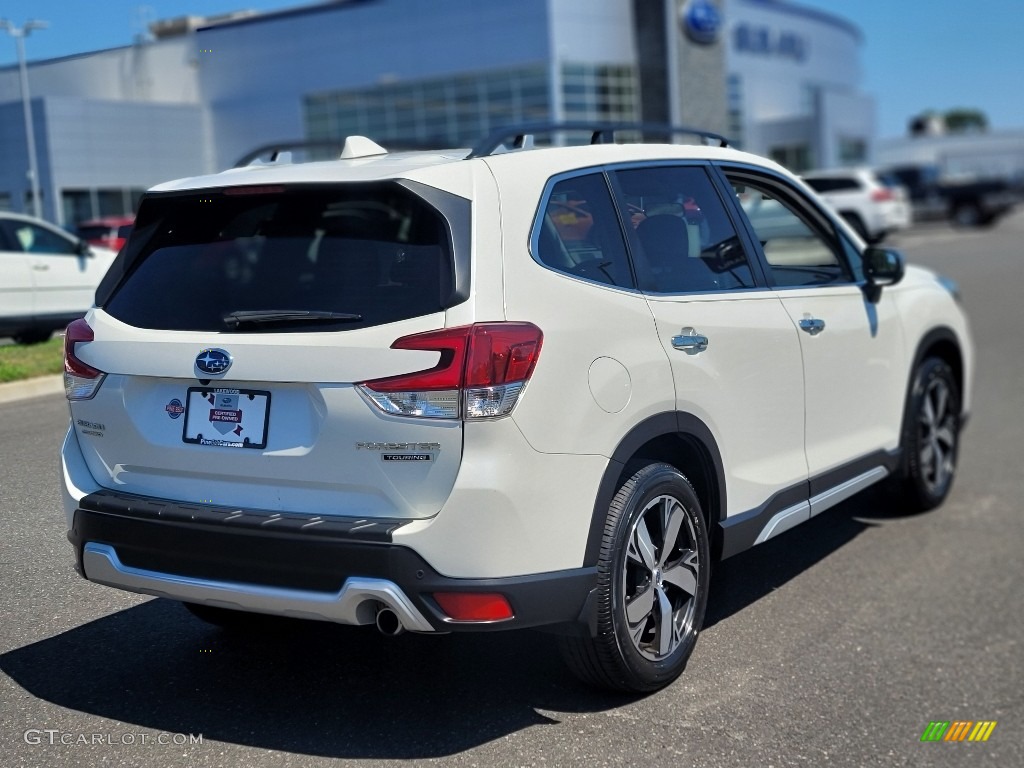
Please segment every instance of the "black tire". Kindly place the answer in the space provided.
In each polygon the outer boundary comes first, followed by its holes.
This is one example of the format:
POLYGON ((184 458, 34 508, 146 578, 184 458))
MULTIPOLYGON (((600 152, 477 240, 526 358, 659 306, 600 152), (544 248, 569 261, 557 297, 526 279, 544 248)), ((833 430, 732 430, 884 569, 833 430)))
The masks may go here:
POLYGON ((967 228, 983 226, 988 220, 978 205, 974 203, 961 203, 954 208, 951 214, 951 220, 954 226, 967 228))
POLYGON ((960 395, 952 369, 944 360, 932 357, 925 360, 918 369, 908 400, 902 442, 905 458, 905 469, 902 487, 904 502, 914 511, 926 511, 939 506, 950 493, 955 476, 959 445, 960 415, 960 395))
POLYGON ((17 333, 12 336, 13 340, 18 344, 27 345, 35 344, 47 341, 52 335, 52 330, 29 329, 17 333))
POLYGON ((181 604, 195 617, 209 624, 228 630, 243 630, 250 629, 259 624, 272 621, 274 617, 269 616, 199 604, 185 602, 181 604))
POLYGON ((688 479, 671 465, 656 463, 639 468, 621 487, 608 508, 598 566, 598 588, 596 604, 596 635, 560 637, 562 655, 571 671, 584 682, 602 688, 638 693, 657 691, 680 676, 692 652, 704 619, 710 573, 710 560, 707 528, 698 499, 688 479))

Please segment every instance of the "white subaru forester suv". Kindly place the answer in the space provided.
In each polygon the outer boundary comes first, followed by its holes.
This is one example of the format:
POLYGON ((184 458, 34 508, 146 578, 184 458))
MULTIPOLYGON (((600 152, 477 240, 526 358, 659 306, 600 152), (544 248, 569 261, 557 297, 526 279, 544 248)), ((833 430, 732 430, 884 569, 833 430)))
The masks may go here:
POLYGON ((258 612, 426 633, 544 627, 559 634, 565 659, 584 681, 620 690, 652 691, 681 673, 702 627, 713 563, 774 537, 886 477, 902 508, 933 508, 947 496, 955 473, 959 431, 969 411, 973 346, 952 285, 889 250, 869 248, 796 177, 768 160, 718 145, 614 144, 611 126, 594 126, 590 146, 533 148, 524 127, 465 151, 389 153, 366 138, 351 137, 339 159, 301 164, 278 160, 160 185, 144 196, 131 238, 97 292, 95 308, 66 331, 66 387, 72 419, 62 452, 66 520, 81 576, 100 584, 181 601, 198 617, 227 627, 258 612))

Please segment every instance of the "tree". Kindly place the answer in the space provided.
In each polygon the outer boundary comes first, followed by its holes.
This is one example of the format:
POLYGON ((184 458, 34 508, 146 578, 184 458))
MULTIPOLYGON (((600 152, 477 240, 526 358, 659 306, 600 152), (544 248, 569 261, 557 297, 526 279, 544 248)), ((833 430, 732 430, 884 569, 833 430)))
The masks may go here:
POLYGON ((967 108, 954 108, 945 112, 943 116, 947 132, 954 133, 983 132, 988 129, 988 118, 982 110, 967 108))

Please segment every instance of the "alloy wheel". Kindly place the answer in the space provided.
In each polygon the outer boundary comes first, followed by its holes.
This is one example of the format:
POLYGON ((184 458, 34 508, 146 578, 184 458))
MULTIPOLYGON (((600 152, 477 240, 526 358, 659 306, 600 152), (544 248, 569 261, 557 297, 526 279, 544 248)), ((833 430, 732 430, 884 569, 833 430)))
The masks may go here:
POLYGON ((930 493, 940 494, 953 475, 955 468, 957 433, 957 418, 952 408, 953 399, 948 383, 940 377, 930 381, 922 399, 919 415, 919 437, 918 446, 922 479, 930 493))
POLYGON ((696 545, 697 535, 689 516, 678 499, 667 494, 652 499, 637 518, 630 532, 624 556, 622 594, 629 635, 637 651, 648 660, 658 661, 670 656, 681 644, 693 628, 701 564, 696 545))

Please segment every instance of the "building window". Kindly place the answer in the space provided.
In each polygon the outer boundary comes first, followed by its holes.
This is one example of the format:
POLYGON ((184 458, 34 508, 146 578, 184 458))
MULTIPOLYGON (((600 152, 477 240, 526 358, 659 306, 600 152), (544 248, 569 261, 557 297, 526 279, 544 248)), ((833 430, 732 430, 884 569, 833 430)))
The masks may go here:
MULTIPOLYGON (((454 77, 384 84, 369 88, 308 95, 304 101, 306 135, 312 140, 340 139, 353 134, 365 135, 383 143, 443 146, 469 146, 493 129, 509 124, 551 120, 553 109, 548 67, 539 65, 512 69, 460 75, 454 77)), ((619 65, 563 64, 561 71, 561 91, 558 95, 565 120, 602 121, 635 121, 638 114, 638 84, 634 67, 619 65)), ((537 137, 537 144, 549 143, 550 137, 537 137)))
POLYGON ((145 191, 140 188, 93 188, 89 189, 61 189, 62 221, 64 225, 72 227, 81 222, 102 217, 130 215, 138 208, 138 204, 145 191))
POLYGON ((551 109, 547 69, 543 65, 410 82, 390 83, 368 88, 308 95, 304 101, 306 133, 311 140, 339 139, 354 134, 365 135, 383 143, 444 146, 469 146, 493 128, 506 124, 550 119, 551 109))
POLYGON ((631 66, 619 65, 562 64, 562 105, 565 119, 591 122, 600 121, 637 121, 639 89, 635 69, 631 66))
POLYGON ((800 173, 812 168, 810 148, 806 143, 793 145, 772 147, 768 152, 771 159, 795 173, 800 173))
POLYGON ((744 137, 743 81, 741 76, 736 74, 729 74, 727 81, 728 133, 728 137, 731 145, 738 148, 742 148, 744 137))
POLYGON ((820 87, 812 83, 805 82, 801 84, 800 91, 800 113, 804 115, 816 115, 819 96, 820 87))
POLYGON ((841 165, 853 165, 865 163, 867 159, 867 141, 861 138, 840 137, 838 142, 839 150, 839 161, 841 165))

